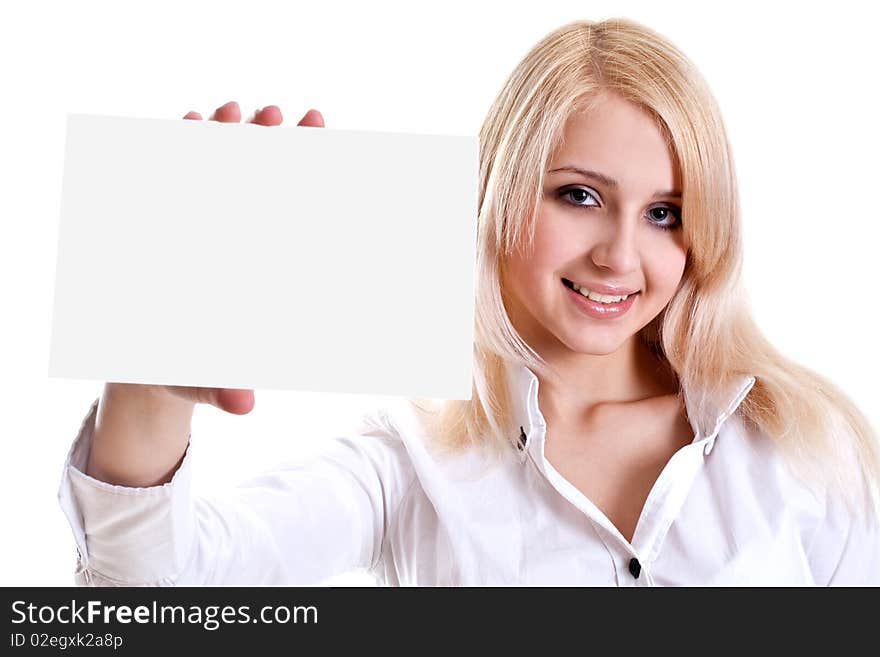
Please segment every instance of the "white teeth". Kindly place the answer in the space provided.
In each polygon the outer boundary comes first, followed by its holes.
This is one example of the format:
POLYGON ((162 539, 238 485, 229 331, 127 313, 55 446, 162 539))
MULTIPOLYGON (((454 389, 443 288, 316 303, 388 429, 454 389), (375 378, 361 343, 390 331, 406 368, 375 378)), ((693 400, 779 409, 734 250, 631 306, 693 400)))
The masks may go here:
POLYGON ((593 292, 585 288, 581 288, 578 284, 573 283, 573 288, 581 294, 595 301, 603 303, 616 303, 621 301, 627 299, 629 295, 617 296, 606 295, 593 292))

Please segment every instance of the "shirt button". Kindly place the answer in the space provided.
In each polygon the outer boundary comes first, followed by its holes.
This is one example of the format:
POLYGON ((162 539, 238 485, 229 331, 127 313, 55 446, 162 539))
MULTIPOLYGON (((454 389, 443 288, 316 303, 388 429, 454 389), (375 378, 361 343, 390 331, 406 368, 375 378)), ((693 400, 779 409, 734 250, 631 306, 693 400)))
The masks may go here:
POLYGON ((631 558, 628 565, 629 571, 633 577, 637 579, 639 577, 641 570, 641 566, 637 558, 631 558))
POLYGON ((523 427, 521 425, 521 431, 519 439, 519 448, 521 452, 526 448, 527 437, 523 427))

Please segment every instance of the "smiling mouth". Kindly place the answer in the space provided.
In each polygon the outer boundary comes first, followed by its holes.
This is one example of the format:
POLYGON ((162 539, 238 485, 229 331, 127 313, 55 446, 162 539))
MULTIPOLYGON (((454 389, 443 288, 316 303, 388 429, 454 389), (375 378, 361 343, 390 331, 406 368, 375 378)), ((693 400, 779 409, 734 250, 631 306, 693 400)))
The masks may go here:
MULTIPOLYGON (((562 278, 561 280, 565 286, 571 290, 576 293, 581 294, 586 297, 587 296, 574 287, 574 283, 566 278, 562 278)), ((622 297, 626 298, 635 296, 640 294, 640 290, 627 295, 618 295, 618 297, 622 297)), ((603 295, 601 296, 616 298, 618 298, 613 295, 603 295)))

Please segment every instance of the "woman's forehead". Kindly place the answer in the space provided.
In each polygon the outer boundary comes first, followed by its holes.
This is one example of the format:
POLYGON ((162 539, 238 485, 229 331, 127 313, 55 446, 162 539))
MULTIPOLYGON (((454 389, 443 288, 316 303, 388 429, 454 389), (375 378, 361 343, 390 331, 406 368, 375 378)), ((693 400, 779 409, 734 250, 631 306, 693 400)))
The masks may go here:
POLYGON ((653 115, 644 109, 617 96, 605 96, 590 107, 572 113, 566 121, 563 137, 548 166, 548 172, 566 167, 570 173, 576 174, 575 169, 592 171, 620 183, 620 187, 640 188, 645 187, 668 190, 679 189, 680 175, 673 151, 653 115))

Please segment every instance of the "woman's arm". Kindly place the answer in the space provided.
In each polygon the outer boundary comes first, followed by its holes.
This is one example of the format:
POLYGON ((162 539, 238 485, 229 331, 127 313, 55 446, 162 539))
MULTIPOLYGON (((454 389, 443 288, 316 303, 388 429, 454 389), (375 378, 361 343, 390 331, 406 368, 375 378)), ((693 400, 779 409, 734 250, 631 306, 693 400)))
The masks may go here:
POLYGON ((97 407, 95 425, 90 441, 88 464, 83 472, 101 481, 126 487, 150 487, 168 482, 181 463, 188 443, 195 402, 172 394, 162 386, 115 383, 106 383, 97 407))
POLYGON ((403 442, 389 423, 376 412, 373 428, 354 435, 329 439, 320 451, 284 464, 218 496, 203 498, 191 495, 191 469, 195 451, 191 442, 171 480, 155 487, 127 487, 100 481, 81 472, 94 432, 97 400, 85 419, 67 460, 59 497, 77 540, 80 562, 76 576, 77 584, 95 585, 316 584, 330 576, 358 567, 371 568, 377 564, 387 523, 415 476, 403 442))

